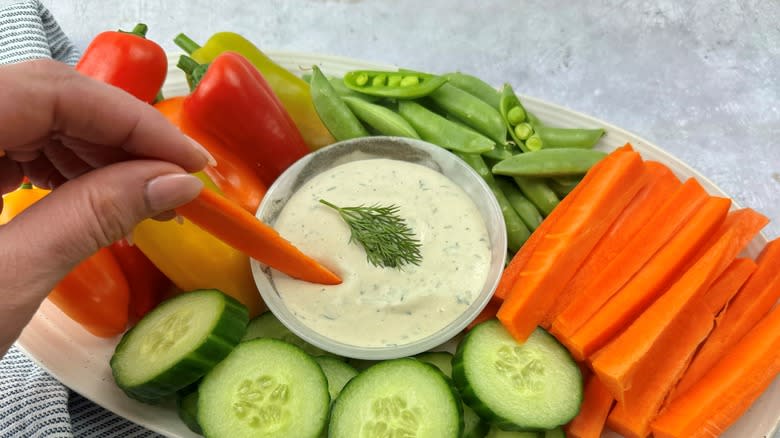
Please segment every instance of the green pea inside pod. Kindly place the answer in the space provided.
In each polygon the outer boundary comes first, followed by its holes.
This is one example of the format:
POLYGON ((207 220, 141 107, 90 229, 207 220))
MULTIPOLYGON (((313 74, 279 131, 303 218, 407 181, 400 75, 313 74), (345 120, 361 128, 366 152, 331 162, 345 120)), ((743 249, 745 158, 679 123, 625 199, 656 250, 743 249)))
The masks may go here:
POLYGON ((408 70, 396 71, 355 70, 345 74, 343 80, 345 86, 353 90, 366 95, 398 99, 416 99, 427 96, 447 82, 446 77, 408 70))

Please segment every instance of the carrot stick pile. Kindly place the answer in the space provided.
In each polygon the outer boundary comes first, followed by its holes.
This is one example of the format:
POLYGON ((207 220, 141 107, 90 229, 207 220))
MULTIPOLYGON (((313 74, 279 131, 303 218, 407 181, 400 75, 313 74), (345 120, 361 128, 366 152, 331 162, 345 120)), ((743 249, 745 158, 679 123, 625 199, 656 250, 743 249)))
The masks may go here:
POLYGON ((749 208, 733 211, 730 200, 709 195, 695 179, 680 182, 664 164, 644 160, 627 144, 599 162, 545 220, 507 266, 492 300, 478 320, 497 317, 517 341, 522 343, 537 326, 550 330, 575 358, 591 370, 580 414, 567 426, 568 437, 598 437, 606 426, 628 437, 713 437, 723 432, 754 402, 780 371, 780 251, 780 239, 770 242, 756 260, 739 256, 768 222, 768 218, 749 208))

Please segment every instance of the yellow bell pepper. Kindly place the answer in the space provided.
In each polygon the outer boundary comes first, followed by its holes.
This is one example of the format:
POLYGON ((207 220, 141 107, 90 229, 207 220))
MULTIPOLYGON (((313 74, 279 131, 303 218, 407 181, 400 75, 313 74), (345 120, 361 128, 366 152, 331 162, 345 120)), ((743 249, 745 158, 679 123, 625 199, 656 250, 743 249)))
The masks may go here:
POLYGON ((263 312, 266 308, 256 287, 251 271, 249 258, 187 220, 179 222, 173 220, 164 222, 147 219, 135 227, 133 234, 134 244, 180 289, 184 291, 208 288, 218 289, 238 300, 248 308, 251 318, 263 312))
POLYGON ((332 144, 335 140, 320 119, 314 107, 309 86, 305 81, 274 62, 251 42, 242 36, 232 32, 220 32, 212 35, 202 47, 185 35, 180 33, 173 41, 200 64, 208 64, 225 51, 233 51, 243 56, 254 65, 268 83, 298 128, 306 144, 313 150, 332 144))

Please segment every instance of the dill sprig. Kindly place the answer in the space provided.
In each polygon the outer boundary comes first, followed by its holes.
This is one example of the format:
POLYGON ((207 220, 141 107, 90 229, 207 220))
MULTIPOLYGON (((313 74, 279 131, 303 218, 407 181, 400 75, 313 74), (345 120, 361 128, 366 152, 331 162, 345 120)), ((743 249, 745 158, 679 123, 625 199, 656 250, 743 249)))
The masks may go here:
POLYGON ((398 215, 399 209, 397 205, 382 206, 378 205, 368 206, 361 205, 356 207, 340 207, 320 198, 321 203, 336 210, 351 229, 350 243, 356 242, 363 247, 367 255, 368 262, 375 266, 382 267, 400 268, 407 264, 419 265, 423 259, 420 252, 421 243, 414 237, 414 233, 403 218, 398 215))

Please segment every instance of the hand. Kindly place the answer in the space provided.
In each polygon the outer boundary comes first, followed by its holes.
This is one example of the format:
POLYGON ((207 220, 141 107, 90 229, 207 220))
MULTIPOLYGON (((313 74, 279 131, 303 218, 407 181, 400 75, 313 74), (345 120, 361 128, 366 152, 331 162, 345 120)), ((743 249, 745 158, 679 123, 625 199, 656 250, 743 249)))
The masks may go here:
POLYGON ((184 136, 149 105, 116 88, 85 77, 66 65, 52 61, 35 61, 0 67, 0 149, 5 153, 0 158, 0 195, 16 189, 25 175, 37 186, 56 190, 0 228, 0 356, 11 345, 53 287, 79 263, 100 249, 127 235, 139 221, 151 217, 172 218, 171 210, 193 199, 204 185, 188 173, 200 170, 213 159, 204 149, 184 136))

